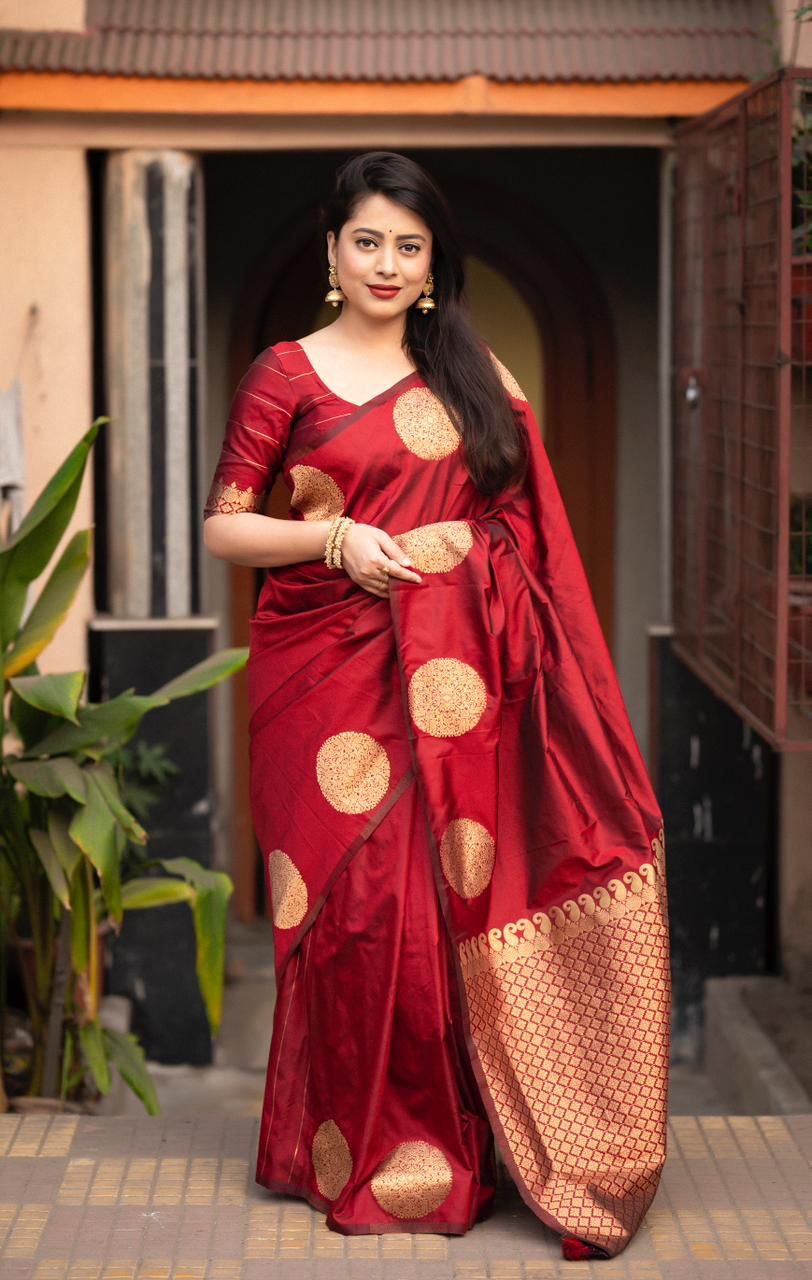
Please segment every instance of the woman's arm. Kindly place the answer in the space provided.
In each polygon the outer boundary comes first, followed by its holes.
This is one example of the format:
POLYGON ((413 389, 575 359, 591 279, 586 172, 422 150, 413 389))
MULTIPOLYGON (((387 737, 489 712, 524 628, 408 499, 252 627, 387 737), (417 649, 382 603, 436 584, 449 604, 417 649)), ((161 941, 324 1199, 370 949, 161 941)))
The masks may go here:
POLYGON ((255 567, 274 567, 323 557, 331 521, 294 520, 266 516, 259 513, 242 512, 234 514, 212 514, 204 521, 203 538, 205 547, 214 557, 237 564, 255 567))

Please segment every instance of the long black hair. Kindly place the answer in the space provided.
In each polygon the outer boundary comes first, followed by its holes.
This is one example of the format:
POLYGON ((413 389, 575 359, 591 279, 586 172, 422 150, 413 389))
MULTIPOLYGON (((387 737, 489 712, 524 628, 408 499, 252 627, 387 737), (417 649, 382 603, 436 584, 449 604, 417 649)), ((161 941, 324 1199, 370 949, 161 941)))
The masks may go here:
POLYGON ((463 296, 464 268, 448 204, 428 172, 410 158, 391 151, 372 151, 352 156, 337 169, 335 187, 321 211, 321 232, 333 231, 337 240, 342 226, 353 216, 358 204, 369 195, 379 193, 419 215, 431 230, 433 238, 431 270, 433 274, 436 309, 425 316, 409 306, 405 326, 404 347, 429 388, 440 399, 461 436, 467 469, 476 488, 490 496, 523 482, 527 466, 527 445, 498 371, 482 339, 473 328, 463 296))

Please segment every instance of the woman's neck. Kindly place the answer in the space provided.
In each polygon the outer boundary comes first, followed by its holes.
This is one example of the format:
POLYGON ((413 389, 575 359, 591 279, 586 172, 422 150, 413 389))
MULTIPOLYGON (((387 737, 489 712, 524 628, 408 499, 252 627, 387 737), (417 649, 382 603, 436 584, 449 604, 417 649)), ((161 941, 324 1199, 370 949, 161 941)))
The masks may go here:
POLYGON ((357 311, 343 309, 341 315, 328 327, 335 336, 350 345, 382 353, 402 350, 405 333, 405 317, 401 315, 386 321, 369 319, 357 311))

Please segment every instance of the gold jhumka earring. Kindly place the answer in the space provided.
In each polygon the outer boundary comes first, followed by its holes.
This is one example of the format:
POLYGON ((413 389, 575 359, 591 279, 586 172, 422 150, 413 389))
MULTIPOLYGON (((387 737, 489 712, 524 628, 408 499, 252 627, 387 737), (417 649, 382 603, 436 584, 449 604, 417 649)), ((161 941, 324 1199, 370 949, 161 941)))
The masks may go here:
POLYGON ((346 300, 346 296, 341 289, 338 283, 337 271, 335 265, 330 264, 328 276, 329 276, 330 289, 323 300, 330 303, 335 307, 346 300))
POLYGON ((430 311, 436 309, 436 304, 430 296, 433 290, 434 283, 433 274, 429 271, 422 291, 424 296, 418 299, 414 307, 425 315, 430 311))

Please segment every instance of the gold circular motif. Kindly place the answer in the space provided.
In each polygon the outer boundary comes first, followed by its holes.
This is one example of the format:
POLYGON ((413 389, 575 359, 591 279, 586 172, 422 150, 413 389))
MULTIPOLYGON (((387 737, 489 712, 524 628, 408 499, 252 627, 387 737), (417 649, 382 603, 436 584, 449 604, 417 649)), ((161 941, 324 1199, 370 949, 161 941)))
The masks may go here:
POLYGON ((372 1193, 379 1205, 388 1213, 402 1219, 414 1219, 423 1217, 439 1208, 449 1195, 453 1180, 453 1170, 447 1158, 439 1148, 424 1141, 409 1141, 398 1144, 380 1164, 370 1183, 372 1193))
POLYGON ((461 445, 461 438, 440 400, 426 387, 416 387, 405 392, 397 398, 393 410, 394 424, 399 436, 409 450, 424 460, 440 460, 454 452, 461 445))
POLYGON ((300 873, 288 855, 280 849, 274 849, 269 856, 269 868, 274 924, 280 928, 290 928, 299 924, 305 916, 308 906, 308 895, 306 885, 300 873))
POLYGON ((454 658, 439 658, 429 660, 417 668, 409 681, 408 698, 411 715, 418 727, 430 735, 440 737, 461 735, 473 729, 482 717, 487 705, 487 691, 483 679, 471 665, 454 658))
POLYGON ((361 813, 373 809, 387 793, 390 776, 390 764, 386 749, 370 735, 362 732, 346 731, 328 737, 318 751, 316 765, 318 783, 324 797, 333 808, 344 813, 361 813))
POLYGON ((335 1200, 344 1188, 352 1173, 353 1163, 349 1145, 337 1124, 331 1119, 321 1124, 314 1135, 311 1152, 316 1181, 320 1193, 328 1200, 335 1200))
POLYGON ((291 501, 291 506, 300 511, 305 520, 323 520, 343 513, 344 505, 344 494, 334 479, 326 473, 315 467, 298 464, 291 468, 290 475, 294 485, 291 501))
POLYGON ((480 895, 488 885, 492 877, 495 858, 495 844, 487 829, 480 823, 472 819, 460 818, 450 822, 443 835, 440 846, 440 858, 444 874, 452 888, 463 898, 471 899, 480 895))
POLYGON ((424 525, 394 536, 394 540, 409 555, 413 562, 411 567, 419 572, 432 573, 449 572, 461 563, 473 545, 473 536, 470 524, 465 519, 424 525))
POLYGON ((519 384, 513 375, 492 351, 491 357, 502 382, 509 394, 513 397, 526 402, 527 398, 519 384))

